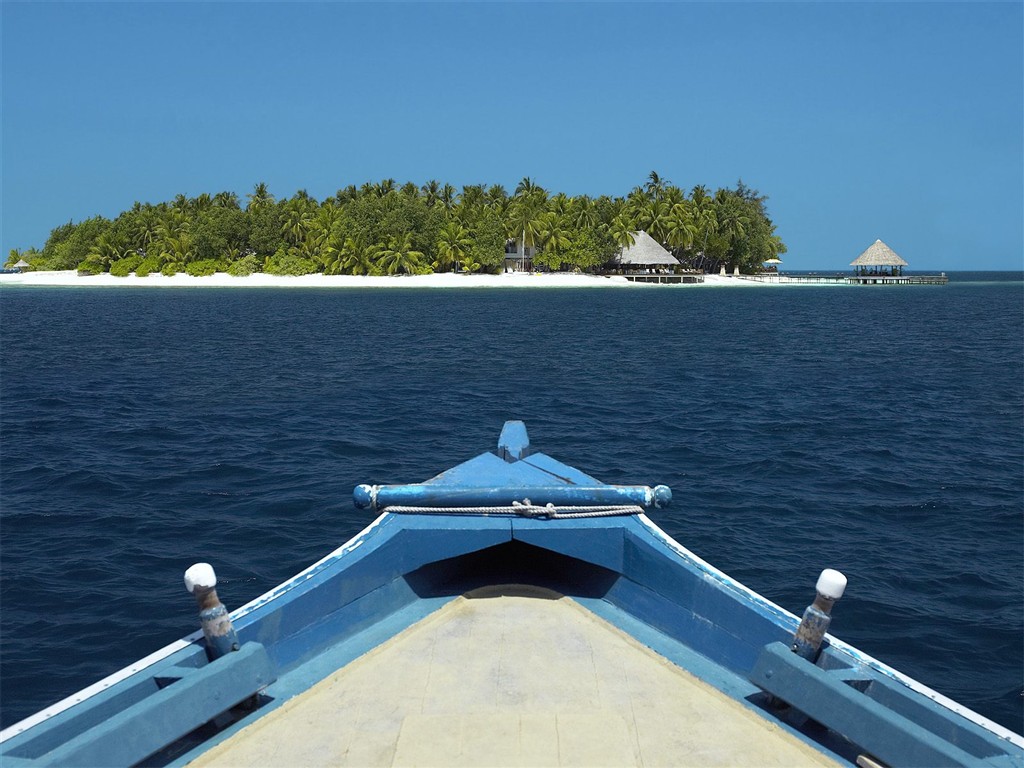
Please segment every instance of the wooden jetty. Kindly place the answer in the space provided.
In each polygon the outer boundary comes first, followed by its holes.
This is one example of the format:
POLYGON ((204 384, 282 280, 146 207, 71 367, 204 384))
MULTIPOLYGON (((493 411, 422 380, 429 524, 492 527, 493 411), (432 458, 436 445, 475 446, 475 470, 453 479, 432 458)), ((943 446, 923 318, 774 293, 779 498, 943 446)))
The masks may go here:
POLYGON ((641 283, 672 284, 695 284, 704 282, 704 273, 700 272, 689 272, 680 274, 672 273, 626 273, 623 275, 628 281, 641 283))
MULTIPOLYGON (((879 239, 870 246, 850 264, 856 269, 853 276, 839 273, 831 274, 813 274, 783 275, 774 271, 753 275, 741 275, 734 273, 733 277, 758 282, 787 284, 919 285, 944 285, 948 283, 948 276, 944 272, 937 275, 907 275, 903 273, 903 268, 910 265, 879 239)), ((781 260, 773 259, 765 263, 780 264, 781 260)))
POLYGON ((948 276, 944 273, 937 275, 874 275, 867 274, 863 275, 857 275, 847 278, 849 283, 865 285, 871 284, 886 285, 897 285, 920 284, 943 285, 948 284, 948 276))
POLYGON ((944 273, 933 275, 914 275, 864 274, 860 275, 826 274, 773 274, 733 275, 733 279, 775 284, 806 284, 857 285, 946 285, 950 278, 944 273))
POLYGON ((948 279, 944 272, 939 275, 903 275, 903 268, 909 264, 878 238, 876 241, 857 257, 851 264, 855 269, 854 277, 848 278, 849 283, 864 285, 946 284, 948 279))

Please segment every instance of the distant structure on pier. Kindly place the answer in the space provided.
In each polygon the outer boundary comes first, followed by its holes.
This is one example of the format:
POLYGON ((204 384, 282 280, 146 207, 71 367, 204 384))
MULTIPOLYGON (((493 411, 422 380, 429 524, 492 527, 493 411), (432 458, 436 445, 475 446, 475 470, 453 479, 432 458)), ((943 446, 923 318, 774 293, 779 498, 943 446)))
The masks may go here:
POLYGON ((703 273, 684 273, 678 260, 645 231, 632 232, 633 244, 622 248, 612 261, 617 273, 625 276, 627 280, 635 282, 664 283, 688 283, 703 282, 703 273))
POLYGON ((855 277, 901 277, 903 267, 908 266, 907 262, 898 255, 887 245, 878 238, 874 243, 856 258, 851 264, 855 269, 855 277))
MULTIPOLYGON (((855 269, 854 275, 808 273, 810 274, 783 274, 766 270, 754 275, 744 275, 734 274, 734 278, 765 283, 791 284, 874 285, 946 285, 950 279, 945 273, 937 274, 903 274, 903 268, 910 265, 879 239, 856 258, 851 264, 855 269)), ((767 264, 781 263, 777 258, 763 263, 767 264)))
POLYGON ((613 258, 613 263, 624 268, 661 269, 679 266, 679 261, 644 230, 632 232, 633 243, 620 249, 619 253, 613 258))

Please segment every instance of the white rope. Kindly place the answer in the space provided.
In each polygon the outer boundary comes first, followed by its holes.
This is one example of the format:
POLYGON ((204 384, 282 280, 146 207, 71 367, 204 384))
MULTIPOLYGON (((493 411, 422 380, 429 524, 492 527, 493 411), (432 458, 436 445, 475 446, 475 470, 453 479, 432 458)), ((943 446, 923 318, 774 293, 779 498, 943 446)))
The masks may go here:
POLYGON ((635 505, 578 506, 556 506, 550 503, 543 506, 532 504, 528 498, 522 502, 514 501, 508 506, 443 507, 387 506, 383 511, 395 514, 471 515, 503 515, 545 519, 571 519, 642 514, 644 511, 642 507, 635 505))

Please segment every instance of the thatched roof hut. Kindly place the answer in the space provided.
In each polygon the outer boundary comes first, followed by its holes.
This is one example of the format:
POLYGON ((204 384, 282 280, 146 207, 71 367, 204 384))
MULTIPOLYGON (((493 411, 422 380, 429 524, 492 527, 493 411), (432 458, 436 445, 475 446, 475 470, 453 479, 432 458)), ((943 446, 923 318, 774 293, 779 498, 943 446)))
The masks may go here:
POLYGON ((613 263, 619 266, 650 267, 678 266, 680 262, 644 231, 633 233, 634 241, 633 245, 622 248, 614 258, 613 263))
POLYGON ((31 267, 29 263, 23 259, 20 259, 17 263, 12 266, 22 272, 31 267))
POLYGON ((901 275, 903 267, 908 266, 908 263, 895 253, 892 249, 879 239, 851 262, 857 274, 884 274, 901 275))
POLYGON ((851 266, 859 267, 864 266, 870 267, 879 266, 902 267, 909 264, 899 256, 887 245, 882 240, 878 239, 852 262, 851 266))

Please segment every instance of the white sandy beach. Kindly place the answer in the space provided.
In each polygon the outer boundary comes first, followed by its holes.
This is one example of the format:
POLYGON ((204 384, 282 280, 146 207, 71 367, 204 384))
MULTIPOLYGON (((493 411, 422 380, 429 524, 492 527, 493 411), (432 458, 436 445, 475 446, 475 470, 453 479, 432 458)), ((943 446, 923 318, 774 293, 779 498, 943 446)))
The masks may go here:
POLYGON ((182 273, 170 277, 154 273, 141 279, 135 276, 117 277, 109 274, 79 276, 75 270, 26 272, 18 274, 0 274, 0 285, 96 287, 118 286, 139 287, 202 287, 351 288, 546 288, 589 287, 648 288, 718 286, 756 286, 760 283, 719 275, 706 275, 704 284, 663 285, 634 283, 621 276, 597 276, 584 274, 511 272, 497 275, 438 273, 426 275, 381 276, 377 277, 344 275, 334 276, 315 274, 300 276, 279 276, 261 273, 239 278, 220 272, 211 276, 195 277, 182 273))

